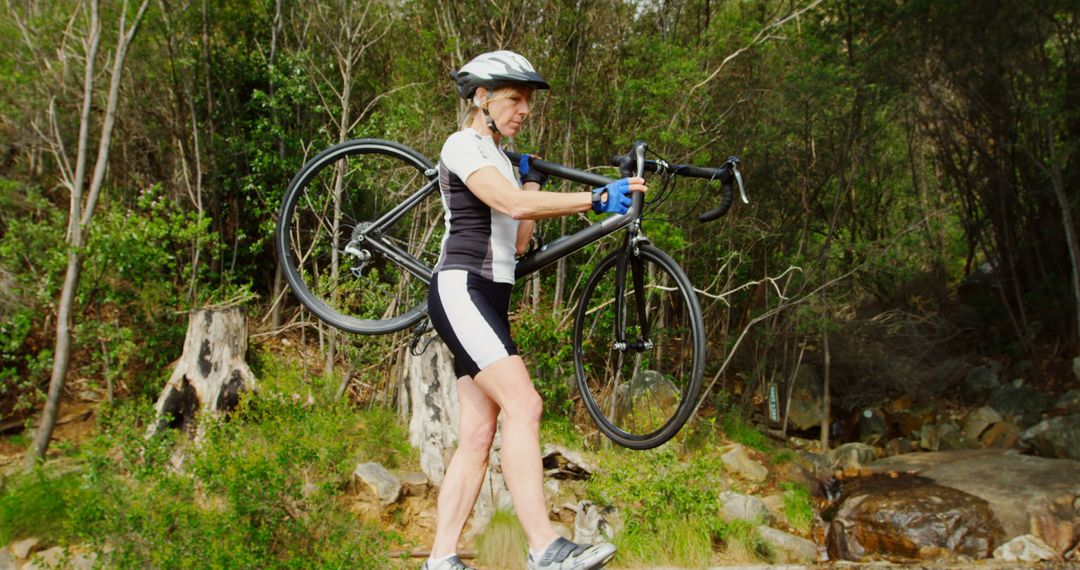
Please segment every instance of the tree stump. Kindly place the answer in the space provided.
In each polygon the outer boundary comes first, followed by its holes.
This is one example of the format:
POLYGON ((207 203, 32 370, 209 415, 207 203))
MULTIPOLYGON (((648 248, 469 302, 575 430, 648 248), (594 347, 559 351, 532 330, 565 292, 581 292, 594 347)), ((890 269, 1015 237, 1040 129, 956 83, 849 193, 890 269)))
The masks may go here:
POLYGON ((239 402, 240 392, 255 389, 255 378, 244 360, 247 348, 246 318, 238 306, 224 309, 207 309, 191 312, 182 354, 155 405, 156 418, 147 433, 151 437, 167 427, 194 430, 196 415, 202 413, 217 414, 233 408, 239 402))
MULTIPOLYGON (((408 352, 405 359, 405 372, 402 377, 403 385, 400 391, 399 412, 408 411, 410 443, 420 451, 420 468, 433 484, 441 486, 447 465, 458 443, 459 416, 460 410, 457 397, 457 378, 454 372, 452 355, 441 340, 435 338, 419 357, 408 352)), ((498 429, 489 456, 487 473, 465 536, 467 540, 479 534, 486 526, 497 509, 509 509, 512 505, 502 474, 499 453, 501 446, 501 429, 498 429)))

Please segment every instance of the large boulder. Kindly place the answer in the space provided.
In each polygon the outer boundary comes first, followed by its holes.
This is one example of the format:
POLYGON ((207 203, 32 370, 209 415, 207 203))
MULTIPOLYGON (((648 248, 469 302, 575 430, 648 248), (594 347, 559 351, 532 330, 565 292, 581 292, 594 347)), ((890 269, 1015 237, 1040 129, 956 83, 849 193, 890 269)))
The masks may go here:
POLYGON ((961 491, 939 485, 920 477, 875 477, 855 480, 845 485, 841 497, 827 512, 828 525, 826 543, 831 559, 858 561, 887 560, 894 561, 954 559, 962 556, 976 559, 989 557, 1004 535, 1001 525, 985 500, 961 491))
POLYGON ((1080 461, 1022 455, 1011 450, 984 449, 976 450, 905 454, 883 459, 872 464, 871 469, 880 472, 913 472, 939 485, 962 491, 985 500, 1003 527, 1005 541, 1028 533, 1036 536, 1062 554, 1080 539, 1080 514, 1076 499, 1080 494, 1080 461))
POLYGON ((1052 458, 1080 460, 1080 413, 1070 415, 1053 417, 1042 421, 1021 433, 1019 439, 1022 444, 1035 450, 1039 455, 1052 458))
POLYGON ((815 543, 807 539, 776 529, 766 526, 758 526, 757 535, 769 545, 774 555, 773 562, 783 564, 805 564, 814 563, 817 559, 817 547, 815 543))
POLYGON ((820 427, 822 421, 823 399, 823 383, 818 373, 812 366, 804 365, 799 367, 787 406, 787 413, 788 425, 796 431, 805 431, 813 428, 820 427))
POLYGON ((1014 383, 1000 388, 991 396, 990 405, 1003 416, 1023 426, 1030 426, 1038 421, 1040 413, 1053 406, 1053 399, 1046 394, 1030 386, 1020 383, 1014 383))
POLYGON ((721 516, 726 520, 744 520, 768 523, 772 521, 772 516, 765 502, 756 496, 740 494, 732 491, 723 491, 719 497, 722 504, 721 516))
POLYGON ((721 456, 721 460, 729 472, 733 473, 746 480, 754 482, 761 482, 768 478, 768 469, 758 462, 752 459, 743 446, 736 444, 731 450, 721 456))
POLYGON ((863 443, 851 442, 842 445, 829 451, 826 455, 833 470, 849 470, 853 469, 857 470, 872 463, 877 457, 878 453, 875 447, 863 443))
POLYGON ((984 402, 999 388, 1001 384, 996 366, 978 366, 970 371, 961 385, 960 391, 965 400, 972 403, 984 402))

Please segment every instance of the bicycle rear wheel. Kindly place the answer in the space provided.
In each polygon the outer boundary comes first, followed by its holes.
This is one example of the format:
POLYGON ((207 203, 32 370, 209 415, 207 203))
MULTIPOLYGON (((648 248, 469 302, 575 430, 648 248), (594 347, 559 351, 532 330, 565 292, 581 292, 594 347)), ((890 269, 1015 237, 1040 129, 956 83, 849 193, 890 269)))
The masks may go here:
POLYGON ((605 435, 620 445, 634 449, 648 449, 661 445, 676 435, 692 413, 700 390, 705 354, 704 330, 701 312, 695 292, 683 271, 667 254, 648 244, 642 244, 628 260, 622 304, 615 302, 618 260, 625 253, 621 248, 603 259, 590 277, 579 304, 574 325, 574 358, 577 381, 587 411, 605 435), (617 334, 616 310, 620 305, 625 335, 617 334))
POLYGON ((351 140, 329 148, 308 162, 292 180, 283 200, 275 233, 276 248, 287 281, 302 304, 323 321, 345 331, 366 334, 382 334, 398 331, 419 321, 426 314, 426 300, 431 271, 437 261, 443 229, 435 166, 425 157, 407 146, 376 139, 351 140))

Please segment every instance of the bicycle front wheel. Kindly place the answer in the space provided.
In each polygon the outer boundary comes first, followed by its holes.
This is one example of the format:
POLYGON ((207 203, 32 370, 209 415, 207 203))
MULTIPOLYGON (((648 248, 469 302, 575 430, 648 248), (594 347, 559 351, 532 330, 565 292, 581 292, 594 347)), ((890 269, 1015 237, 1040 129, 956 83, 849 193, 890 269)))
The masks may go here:
POLYGON ((323 321, 342 330, 364 334, 382 334, 398 331, 418 322, 426 313, 426 300, 431 271, 437 261, 443 229, 435 166, 425 157, 407 146, 376 139, 352 140, 330 147, 308 162, 292 180, 284 198, 275 233, 276 248, 287 281, 302 304, 323 321))
POLYGON ((648 244, 643 244, 628 258, 623 287, 617 287, 619 258, 625 253, 621 248, 603 259, 590 277, 579 304, 574 325, 574 358, 577 382, 587 411, 605 435, 620 445, 634 449, 649 449, 661 445, 676 435, 692 413, 700 390, 705 354, 704 330, 701 311, 695 292, 684 272, 669 255, 648 244), (623 289, 622 302, 616 302, 616 292, 623 289), (621 328, 616 316, 621 313, 621 328))

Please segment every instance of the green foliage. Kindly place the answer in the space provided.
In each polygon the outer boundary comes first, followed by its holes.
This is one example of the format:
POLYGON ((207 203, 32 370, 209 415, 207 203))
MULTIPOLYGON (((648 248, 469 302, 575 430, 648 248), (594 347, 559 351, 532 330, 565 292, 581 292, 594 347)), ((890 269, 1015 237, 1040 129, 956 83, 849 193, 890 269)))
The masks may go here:
POLYGON ((80 475, 72 472, 60 474, 38 469, 31 473, 18 475, 0 481, 0 542, 7 544, 23 538, 36 537, 47 542, 61 542, 70 536, 71 530, 66 525, 70 511, 75 510, 77 506, 95 500, 81 484, 80 475))
POLYGON ((669 447, 647 452, 613 451, 602 458, 605 468, 588 480, 587 491, 590 499, 597 503, 618 506, 623 519, 624 531, 615 538, 622 562, 644 563, 662 560, 677 564, 702 566, 711 559, 713 543, 722 539, 723 526, 719 515, 722 504, 718 495, 725 489, 724 469, 718 455, 703 453, 681 458, 669 447))
POLYGON ((797 532, 804 535, 809 534, 815 517, 815 511, 812 499, 809 491, 805 486, 790 482, 783 482, 780 486, 784 490, 783 499, 784 513, 789 525, 797 532))
POLYGON ((390 467, 414 460, 403 429, 389 411, 375 410, 358 413, 346 404, 328 397, 318 378, 308 380, 299 369, 278 360, 263 358, 259 392, 244 396, 240 408, 223 421, 204 418, 199 443, 189 441, 186 435, 169 432, 148 440, 144 433, 153 413, 148 403, 126 403, 101 411, 101 435, 83 450, 84 467, 79 472, 57 477, 39 473, 5 482, 0 497, 0 537, 6 541, 31 533, 52 542, 77 541, 95 546, 112 545, 108 564, 122 568, 164 567, 239 568, 385 568, 384 556, 394 539, 375 528, 360 523, 339 500, 357 462, 378 461, 390 467), (183 467, 175 470, 173 458, 180 458, 183 467))
POLYGON ((752 425, 736 409, 731 409, 724 416, 722 427, 724 433, 730 440, 756 450, 764 452, 768 452, 772 450, 773 446, 766 436, 752 425))
POLYGON ((530 367, 534 385, 544 401, 544 420, 557 422, 570 416, 573 410, 576 393, 572 343, 568 341, 572 333, 560 317, 549 310, 518 311, 514 324, 515 341, 521 354, 527 355, 526 363, 530 367))

